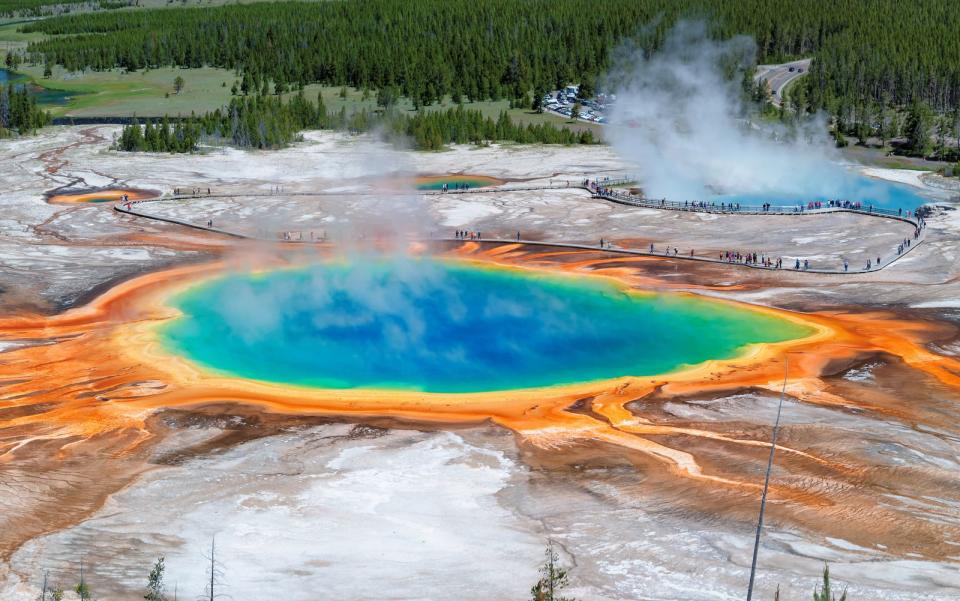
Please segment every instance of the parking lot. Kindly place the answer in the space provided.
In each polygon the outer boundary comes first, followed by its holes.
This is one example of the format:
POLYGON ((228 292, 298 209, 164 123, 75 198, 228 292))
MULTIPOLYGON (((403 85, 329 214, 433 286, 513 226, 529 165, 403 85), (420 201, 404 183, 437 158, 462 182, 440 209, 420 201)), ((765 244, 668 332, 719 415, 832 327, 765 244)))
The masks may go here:
POLYGON ((561 90, 555 90, 545 95, 542 100, 544 110, 558 114, 568 118, 572 117, 574 106, 579 105, 578 120, 594 123, 605 124, 608 120, 608 114, 617 97, 613 94, 597 94, 594 98, 584 99, 579 98, 579 86, 571 85, 561 90))

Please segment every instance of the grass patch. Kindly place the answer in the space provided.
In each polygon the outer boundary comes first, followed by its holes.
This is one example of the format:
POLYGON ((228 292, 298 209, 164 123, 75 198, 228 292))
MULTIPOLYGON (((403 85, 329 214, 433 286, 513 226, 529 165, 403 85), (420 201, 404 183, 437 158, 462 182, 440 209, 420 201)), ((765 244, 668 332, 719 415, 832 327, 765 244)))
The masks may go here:
POLYGON ((199 114, 219 107, 229 102, 231 85, 234 79, 232 71, 212 68, 190 69, 166 68, 130 73, 114 70, 102 72, 69 73, 59 67, 54 68, 51 78, 42 78, 43 66, 35 65, 21 68, 20 72, 25 73, 41 86, 75 94, 67 103, 47 107, 56 116, 93 117, 113 117, 179 115, 188 115, 193 111, 199 114), (174 92, 174 80, 178 75, 184 78, 185 84, 179 95, 174 92))
POLYGON ((44 40, 47 36, 42 33, 23 33, 16 30, 20 27, 30 21, 29 20, 22 20, 4 21, 0 21, 0 55, 5 56, 6 52, 11 51, 24 51, 30 42, 44 40))
MULTIPOLYGON (((224 106, 230 102, 232 86, 237 79, 233 71, 210 67, 197 69, 163 68, 130 73, 119 70, 96 72, 71 73, 58 66, 54 67, 51 78, 43 78, 43 65, 27 65, 18 71, 46 89, 64 92, 50 97, 68 95, 67 102, 44 105, 56 117, 152 117, 201 114, 224 106), (179 95, 174 92, 174 81, 177 76, 183 77, 185 84, 179 95)), ((603 126, 582 122, 571 123, 569 119, 547 112, 539 114, 527 109, 510 109, 508 100, 464 103, 465 108, 476 110, 493 119, 497 119, 501 111, 506 111, 513 122, 526 125, 546 123, 576 131, 591 130, 598 139, 602 139, 603 126)), ((321 92, 329 114, 335 113, 344 108, 348 114, 364 109, 372 112, 377 110, 375 90, 368 93, 347 87, 345 95, 341 95, 342 87, 314 84, 306 87, 304 93, 313 102, 321 92)), ((448 109, 457 106, 447 97, 443 102, 422 108, 428 112, 448 109)), ((408 99, 400 99, 398 109, 412 112, 414 107, 408 99)), ((290 98, 298 92, 289 92, 283 96, 290 98)))
MULTIPOLYGON (((41 86, 76 94, 65 105, 52 105, 48 107, 55 116, 94 117, 113 117, 179 115, 200 114, 226 105, 231 99, 230 89, 237 79, 233 71, 209 67, 197 69, 165 68, 129 73, 118 70, 99 72, 69 73, 57 65, 50 78, 43 78, 43 65, 32 65, 19 69, 41 86), (183 77, 185 84, 180 94, 175 94, 173 83, 177 76, 183 77)), ((550 123, 576 131, 591 130, 599 137, 602 133, 602 126, 581 122, 573 123, 563 117, 548 113, 537 114, 528 109, 509 109, 509 100, 464 103, 465 107, 477 110, 495 120, 504 109, 516 123, 529 124, 550 123)), ((306 85, 304 93, 312 102, 321 91, 328 111, 334 113, 345 107, 347 114, 364 109, 376 111, 376 91, 370 91, 365 98, 363 91, 347 87, 345 97, 341 96, 341 86, 306 85)), ((456 105, 447 97, 443 102, 424 107, 425 111, 445 110, 456 105)), ((413 104, 407 99, 401 99, 397 106, 402 110, 413 111, 413 104)), ((291 92, 284 95, 287 99, 297 93, 291 92)))
POLYGON ((932 172, 937 170, 936 168, 917 162, 912 162, 901 158, 893 157, 884 157, 876 160, 880 166, 892 169, 897 169, 916 170, 932 172))

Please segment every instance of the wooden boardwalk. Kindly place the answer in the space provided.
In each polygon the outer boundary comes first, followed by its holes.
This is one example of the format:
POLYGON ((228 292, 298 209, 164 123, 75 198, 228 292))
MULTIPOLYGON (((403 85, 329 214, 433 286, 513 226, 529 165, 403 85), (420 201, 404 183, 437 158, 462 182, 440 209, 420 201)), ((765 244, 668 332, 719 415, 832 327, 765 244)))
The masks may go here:
MULTIPOLYGON (((747 207, 729 208, 722 206, 640 198, 615 191, 611 187, 630 183, 628 179, 604 180, 599 190, 581 181, 562 180, 556 183, 528 185, 514 185, 443 191, 434 190, 400 193, 375 193, 409 197, 411 193, 427 196, 501 193, 556 189, 578 189, 589 193, 595 198, 624 205, 651 209, 731 215, 776 216, 803 217, 845 212, 909 223, 919 230, 919 234, 902 253, 892 255, 890 259, 877 264, 872 264, 870 269, 796 269, 791 266, 779 268, 741 261, 730 261, 713 256, 676 254, 606 245, 602 246, 553 241, 514 239, 493 239, 471 240, 461 238, 437 237, 417 240, 425 242, 462 242, 471 241, 483 244, 517 244, 526 246, 568 248, 617 254, 709 263, 771 271, 833 275, 852 275, 876 272, 886 268, 911 252, 925 240, 926 229, 924 221, 911 213, 904 214, 888 210, 875 208, 866 209, 840 206, 813 208, 794 206, 747 207)), ((120 202, 114 204, 114 210, 134 216, 183 226, 236 238, 286 244, 323 244, 325 240, 296 240, 260 237, 170 217, 153 214, 144 210, 150 203, 249 197, 276 197, 347 196, 355 193, 320 191, 314 192, 230 194, 197 194, 164 196, 159 198, 120 202)))

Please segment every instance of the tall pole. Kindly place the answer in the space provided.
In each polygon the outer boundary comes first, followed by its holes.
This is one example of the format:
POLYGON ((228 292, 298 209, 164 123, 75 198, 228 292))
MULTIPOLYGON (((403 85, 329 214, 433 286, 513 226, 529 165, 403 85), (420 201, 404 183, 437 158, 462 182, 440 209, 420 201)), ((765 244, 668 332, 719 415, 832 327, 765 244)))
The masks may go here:
POLYGON ((784 378, 775 421, 772 434, 772 438, 761 499, 759 516, 756 531, 748 589, 746 597, 747 601, 752 601, 752 597, 762 528, 766 501, 769 485, 770 476, 774 459, 776 444, 783 401, 784 399, 787 380, 788 368, 788 358, 785 354, 784 374, 784 378))
POLYGON ((214 601, 215 597, 214 589, 215 579, 215 535, 211 541, 210 571, 210 594, 209 601, 214 601))

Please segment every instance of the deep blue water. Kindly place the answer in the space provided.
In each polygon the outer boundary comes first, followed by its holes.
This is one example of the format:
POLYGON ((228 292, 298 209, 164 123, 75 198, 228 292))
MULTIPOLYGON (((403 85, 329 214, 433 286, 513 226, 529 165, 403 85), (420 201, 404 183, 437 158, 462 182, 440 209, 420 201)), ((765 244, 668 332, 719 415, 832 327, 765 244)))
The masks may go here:
POLYGON ((0 84, 6 84, 12 79, 17 78, 13 74, 6 69, 0 67, 0 84))
POLYGON ((787 340, 809 334, 808 328, 774 316, 692 296, 631 294, 600 278, 543 276, 520 271, 479 267, 457 262, 424 259, 418 260, 319 264, 304 269, 232 275, 194 287, 172 301, 184 314, 160 329, 164 347, 215 371, 248 378, 292 384, 336 388, 395 388, 442 392, 488 391, 581 382, 620 376, 659 374, 709 359, 732 357, 749 343, 787 340))

